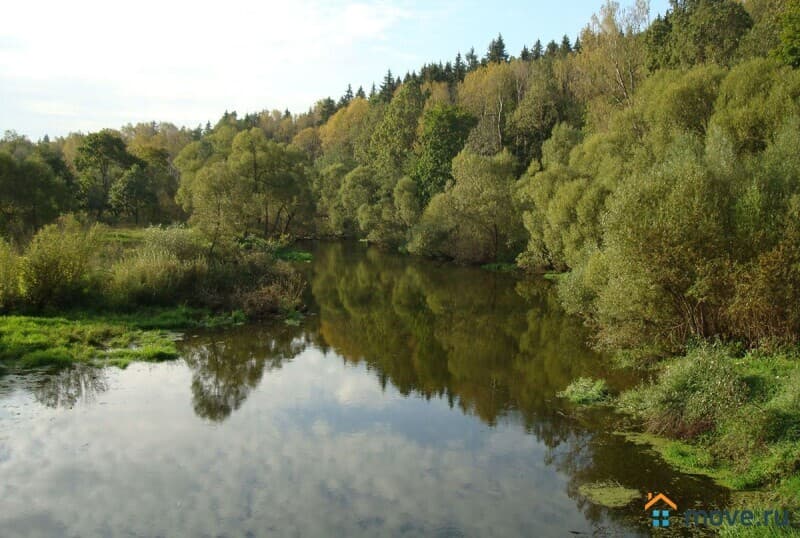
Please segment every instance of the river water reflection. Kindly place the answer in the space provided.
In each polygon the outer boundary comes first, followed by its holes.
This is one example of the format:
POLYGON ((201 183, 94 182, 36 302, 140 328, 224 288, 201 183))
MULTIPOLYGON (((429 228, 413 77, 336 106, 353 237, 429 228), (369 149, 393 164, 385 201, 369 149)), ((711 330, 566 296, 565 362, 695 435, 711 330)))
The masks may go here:
POLYGON ((594 505, 579 493, 580 484, 609 480, 643 492, 665 490, 685 506, 699 502, 711 506, 727 503, 727 493, 704 480, 670 471, 656 456, 612 433, 620 419, 603 410, 580 412, 555 396, 574 378, 583 375, 606 376, 617 389, 631 383, 631 373, 609 370, 608 362, 584 345, 588 336, 578 320, 563 315, 548 281, 521 281, 513 276, 390 255, 358 245, 336 244, 314 245, 314 262, 306 266, 310 311, 298 326, 275 323, 187 335, 181 346, 184 358, 167 364, 133 364, 126 370, 77 368, 56 373, 12 374, 0 379, 0 536, 482 536, 649 535, 649 522, 639 501, 616 511, 594 505))

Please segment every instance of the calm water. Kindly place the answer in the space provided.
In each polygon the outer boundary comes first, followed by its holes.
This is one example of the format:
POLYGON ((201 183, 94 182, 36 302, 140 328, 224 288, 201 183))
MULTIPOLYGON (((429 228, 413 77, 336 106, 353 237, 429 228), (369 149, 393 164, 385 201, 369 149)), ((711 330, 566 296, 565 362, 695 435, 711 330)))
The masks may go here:
POLYGON ((495 536, 648 535, 649 522, 638 500, 625 509, 609 510, 592 504, 578 493, 581 483, 611 480, 643 492, 667 490, 684 508, 699 502, 708 507, 725 505, 728 494, 702 479, 672 472, 652 453, 613 434, 621 419, 605 411, 578 411, 554 396, 578 375, 608 376, 617 389, 633 381, 629 373, 609 371, 604 360, 585 346, 587 335, 578 321, 563 315, 547 281, 521 282, 512 276, 389 255, 357 245, 317 244, 314 263, 307 265, 310 312, 300 325, 272 324, 187 335, 182 345, 184 360, 161 364, 134 364, 126 370, 77 368, 53 374, 8 375, 0 379, 0 536, 495 536))

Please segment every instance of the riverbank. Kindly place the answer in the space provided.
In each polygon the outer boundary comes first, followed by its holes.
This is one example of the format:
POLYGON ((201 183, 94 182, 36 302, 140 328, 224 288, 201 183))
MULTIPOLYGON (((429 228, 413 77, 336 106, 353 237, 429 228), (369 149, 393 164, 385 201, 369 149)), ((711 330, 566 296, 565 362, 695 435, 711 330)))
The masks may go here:
POLYGON ((619 411, 636 420, 632 429, 643 433, 622 432, 630 441, 651 446, 669 464, 681 472, 705 475, 736 492, 745 493, 745 500, 796 508, 800 505, 800 351, 796 348, 743 351, 733 346, 718 344, 701 344, 684 355, 666 359, 653 368, 651 380, 624 392, 608 402, 619 411))
POLYGON ((175 342, 181 338, 180 332, 191 328, 224 326, 242 323, 246 318, 240 310, 225 314, 214 314, 207 310, 178 307, 176 308, 144 309, 135 313, 70 311, 48 316, 0 316, 0 372, 5 371, 42 367, 62 367, 78 363, 102 366, 112 365, 124 368, 132 361, 156 362, 178 358, 178 352, 175 342))
POLYGON ((310 261, 311 253, 295 250, 286 242, 251 238, 210 244, 194 229, 180 226, 139 229, 115 229, 98 225, 87 226, 68 216, 43 228, 22 248, 0 241, 0 315, 0 354, 0 368, 7 370, 81 362, 124 366, 133 360, 155 361, 176 358, 176 330, 234 324, 250 319, 295 316, 302 307, 302 296, 306 283, 293 264, 310 261))

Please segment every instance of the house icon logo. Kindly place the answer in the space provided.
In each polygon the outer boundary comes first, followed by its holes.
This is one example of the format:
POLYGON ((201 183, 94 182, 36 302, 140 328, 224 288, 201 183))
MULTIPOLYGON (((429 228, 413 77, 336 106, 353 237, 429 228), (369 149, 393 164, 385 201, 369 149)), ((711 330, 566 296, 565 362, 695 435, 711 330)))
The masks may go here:
POLYGON ((662 493, 653 494, 651 491, 647 495, 647 501, 644 508, 646 512, 651 510, 652 522, 653 527, 657 527, 662 528, 670 526, 670 510, 662 507, 667 506, 673 511, 677 511, 677 505, 668 497, 662 493))

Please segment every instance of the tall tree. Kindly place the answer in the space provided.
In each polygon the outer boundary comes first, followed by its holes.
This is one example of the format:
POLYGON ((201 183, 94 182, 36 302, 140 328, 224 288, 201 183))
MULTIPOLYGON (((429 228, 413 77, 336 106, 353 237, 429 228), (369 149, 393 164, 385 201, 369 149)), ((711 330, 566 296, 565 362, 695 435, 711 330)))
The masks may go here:
POLYGON ((531 51, 531 56, 533 60, 537 60, 541 58, 544 54, 544 50, 540 39, 537 39, 531 51))
POLYGON ((383 81, 382 81, 378 95, 380 100, 385 103, 389 103, 394 95, 394 92, 397 86, 397 83, 393 77, 391 70, 389 69, 384 77, 383 81))
POLYGON ((457 82, 463 81, 467 71, 467 66, 464 62, 462 58, 460 51, 455 58, 454 69, 454 75, 457 82))
POLYGON ((473 46, 466 54, 465 57, 468 71, 472 71, 476 69, 479 65, 479 61, 473 46))
POLYGON ((498 34, 497 38, 491 41, 488 48, 486 58, 485 58, 488 63, 496 63, 507 62, 509 58, 506 49, 504 41, 501 34, 498 34))
POLYGON ((559 49, 561 54, 565 56, 572 52, 572 46, 569 37, 565 34, 562 38, 561 44, 559 49))
POLYGON ((136 163, 137 159, 128 153, 124 142, 118 134, 110 130, 103 130, 98 132, 87 135, 77 150, 75 165, 79 173, 83 202, 86 209, 94 212, 98 219, 102 219, 103 215, 109 208, 109 195, 113 185, 131 165, 136 163))
POLYGON ((337 104, 337 108, 341 108, 347 106, 354 97, 352 87, 349 83, 345 92, 340 99, 337 104))
POLYGON ((426 111, 421 121, 421 133, 416 147, 414 168, 411 175, 417 186, 416 191, 422 206, 426 205, 433 195, 443 190, 448 181, 452 181, 451 161, 462 149, 470 131, 477 122, 473 116, 454 106, 437 105, 426 111))

